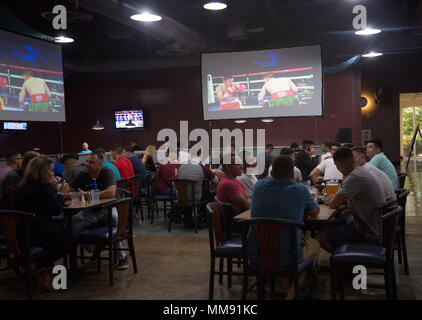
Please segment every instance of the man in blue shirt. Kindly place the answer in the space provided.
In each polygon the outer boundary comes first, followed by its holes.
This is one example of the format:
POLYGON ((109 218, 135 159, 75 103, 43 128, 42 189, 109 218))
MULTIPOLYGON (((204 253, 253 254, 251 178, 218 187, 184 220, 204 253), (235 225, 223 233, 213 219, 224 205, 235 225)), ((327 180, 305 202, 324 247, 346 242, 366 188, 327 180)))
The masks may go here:
POLYGON ((88 146, 89 148, 89 146, 87 142, 84 142, 82 145, 83 148, 81 152, 79 153, 86 153, 91 154, 92 152, 93 151, 89 150, 88 146))
POLYGON ((141 187, 143 188, 147 186, 146 175, 147 175, 147 171, 142 161, 136 156, 134 152, 134 148, 131 146, 125 146, 124 149, 124 154, 123 154, 132 164, 134 172, 134 175, 140 175, 141 177, 142 185, 141 187))
POLYGON ((99 152, 103 155, 103 159, 104 159, 103 163, 103 167, 108 168, 113 171, 116 182, 117 181, 121 179, 120 173, 116 166, 115 166, 109 161, 105 160, 106 158, 106 152, 104 149, 100 148, 99 148, 95 150, 96 153, 99 152))
POLYGON ((382 151, 382 141, 378 139, 373 139, 368 142, 366 148, 366 155, 369 157, 370 161, 369 163, 373 165, 385 173, 390 179, 392 183, 395 190, 399 188, 398 178, 397 173, 394 166, 391 162, 385 155, 382 151))
MULTIPOLYGON (((259 180, 254 186, 252 194, 251 218, 271 218, 286 219, 301 222, 304 220, 304 215, 315 216, 319 214, 319 208, 313 199, 307 187, 294 181, 294 164, 292 158, 285 156, 280 156, 274 161, 271 174, 274 179, 268 178, 259 180)), ((320 249, 319 243, 315 239, 305 238, 302 245, 302 236, 300 230, 297 228, 297 246, 298 250, 297 255, 300 263, 311 256, 315 259, 320 249)), ((290 255, 290 242, 289 231, 282 231, 279 240, 279 252, 280 262, 288 262, 290 255)), ((259 259, 259 254, 257 245, 253 233, 250 233, 248 238, 249 248, 248 254, 250 258, 250 263, 258 263, 259 259)), ((294 286, 290 286, 288 290, 287 299, 294 298, 294 286)), ((306 279, 303 273, 300 278, 301 284, 306 279)))

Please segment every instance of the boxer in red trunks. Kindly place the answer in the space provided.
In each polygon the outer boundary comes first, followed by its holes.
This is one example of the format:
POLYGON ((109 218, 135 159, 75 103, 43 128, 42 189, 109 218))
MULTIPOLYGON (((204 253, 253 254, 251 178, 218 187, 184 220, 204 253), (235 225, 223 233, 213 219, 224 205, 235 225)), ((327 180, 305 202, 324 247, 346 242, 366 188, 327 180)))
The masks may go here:
POLYGON ((234 82, 233 76, 224 76, 224 80, 223 84, 219 85, 216 90, 217 96, 220 102, 220 106, 219 110, 231 110, 240 109, 242 106, 240 101, 238 97, 239 92, 242 92, 246 90, 246 86, 234 82))

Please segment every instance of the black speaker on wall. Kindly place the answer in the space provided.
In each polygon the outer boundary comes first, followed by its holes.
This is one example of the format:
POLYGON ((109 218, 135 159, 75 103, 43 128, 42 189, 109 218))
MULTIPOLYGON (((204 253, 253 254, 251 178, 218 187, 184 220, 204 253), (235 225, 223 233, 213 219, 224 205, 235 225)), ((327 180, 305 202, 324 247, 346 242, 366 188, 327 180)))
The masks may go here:
POLYGON ((352 143, 352 128, 339 128, 338 132, 337 139, 339 143, 352 143))

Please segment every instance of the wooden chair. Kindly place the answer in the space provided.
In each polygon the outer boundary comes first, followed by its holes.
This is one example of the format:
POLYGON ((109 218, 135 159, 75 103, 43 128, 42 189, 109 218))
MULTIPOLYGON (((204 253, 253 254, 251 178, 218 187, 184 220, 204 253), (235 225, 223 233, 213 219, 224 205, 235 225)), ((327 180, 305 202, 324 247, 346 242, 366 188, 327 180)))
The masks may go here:
POLYGON ((232 280, 232 275, 242 275, 242 273, 237 272, 233 272, 233 263, 238 265, 242 260, 242 243, 240 237, 229 239, 226 236, 224 222, 224 210, 222 205, 215 202, 207 204, 209 236, 210 254, 210 269, 209 292, 209 299, 212 300, 214 295, 214 283, 215 275, 219 274, 219 283, 223 284, 223 276, 227 274, 228 286, 230 289, 232 280), (219 271, 215 271, 215 266, 216 258, 219 258, 219 271), (227 259, 227 272, 224 272, 224 259, 227 259), (234 261, 235 258, 238 261, 234 261))
POLYGON ((0 254, 8 260, 8 265, 4 268, 0 269, 0 271, 10 270, 12 269, 19 270, 20 266, 24 268, 24 275, 26 293, 26 297, 28 300, 32 299, 33 288, 32 281, 32 277, 35 273, 31 272, 31 264, 33 260, 42 254, 42 248, 32 248, 30 244, 30 238, 29 234, 30 228, 30 222, 36 215, 32 213, 10 210, 0 210, 0 227, 3 232, 4 242, 4 246, 0 254), (17 239, 17 227, 18 223, 22 223, 24 232, 23 233, 23 244, 20 246, 17 239))
POLYGON ((402 206, 403 212, 400 217, 397 229, 397 232, 395 244, 395 250, 397 250, 398 256, 398 263, 400 264, 404 263, 405 274, 409 276, 409 270, 407 253, 406 238, 406 206, 407 198, 411 191, 408 189, 401 189, 396 191, 397 195, 397 199, 398 205, 402 206))
POLYGON ((108 250, 108 257, 98 257, 98 271, 101 271, 101 260, 107 260, 109 265, 109 282, 110 286, 113 286, 113 273, 115 252, 119 250, 128 251, 131 255, 134 272, 137 273, 137 266, 133 238, 132 197, 119 199, 101 208, 108 209, 108 223, 107 227, 96 228, 85 232, 79 235, 79 242, 82 244, 97 244, 101 250, 108 250), (112 207, 116 207, 118 212, 118 222, 117 227, 113 227, 112 211, 112 207), (127 240, 128 244, 128 248, 119 249, 115 247, 116 242, 127 240))
MULTIPOLYGON (((136 175, 134 176, 129 178, 123 179, 118 180, 117 183, 118 191, 126 190, 127 191, 131 194, 135 208, 135 217, 139 217, 138 212, 140 212, 141 221, 144 221, 144 217, 142 205, 141 195, 141 191, 142 179, 141 175, 136 175)), ((121 198, 125 196, 119 194, 121 198)))
POLYGON ((383 269, 384 273, 386 295, 387 299, 397 299, 397 292, 396 279, 394 265, 394 254, 393 249, 398 222, 402 213, 402 209, 399 205, 385 209, 382 216, 383 224, 383 245, 377 245, 361 243, 355 243, 345 244, 337 248, 333 253, 330 259, 331 263, 331 291, 332 299, 335 300, 337 296, 337 291, 340 291, 340 297, 344 300, 344 288, 342 278, 341 270, 348 266, 362 265, 371 268, 383 269))
MULTIPOLYGON (((152 205, 151 220, 151 224, 153 224, 154 220, 154 215, 155 215, 154 211, 155 209, 157 215, 159 215, 159 208, 158 203, 161 202, 163 203, 164 217, 164 221, 168 220, 167 219, 167 209, 170 209, 172 206, 171 201, 176 199, 173 196, 173 198, 169 195, 162 195, 158 194, 157 189, 157 181, 155 176, 152 176, 151 181, 151 201, 152 205)), ((171 186, 169 182, 169 184, 169 189, 171 186)))
POLYGON ((295 291, 295 298, 299 298, 299 275, 305 271, 310 269, 309 282, 310 293, 312 296, 313 288, 313 274, 314 256, 309 257, 304 261, 299 264, 297 254, 297 228, 303 228, 304 224, 300 222, 290 220, 280 219, 253 218, 239 221, 239 223, 242 227, 242 239, 243 261, 249 261, 248 256, 248 233, 252 232, 255 237, 259 254, 259 262, 256 264, 243 263, 243 269, 242 300, 246 300, 248 291, 257 286, 258 299, 265 299, 265 281, 268 276, 271 280, 271 293, 274 294, 275 287, 274 280, 277 277, 287 277, 294 283, 295 291), (289 262, 280 262, 279 253, 279 241, 280 233, 285 231, 289 232, 289 262), (252 286, 248 287, 248 280, 249 276, 256 276, 257 280, 252 286))

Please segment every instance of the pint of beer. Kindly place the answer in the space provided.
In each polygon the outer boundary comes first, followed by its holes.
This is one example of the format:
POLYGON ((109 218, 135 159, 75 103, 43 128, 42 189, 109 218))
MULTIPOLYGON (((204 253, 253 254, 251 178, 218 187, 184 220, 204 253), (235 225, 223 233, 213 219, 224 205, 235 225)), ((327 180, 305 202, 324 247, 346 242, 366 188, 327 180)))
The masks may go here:
POLYGON ((337 181, 329 181, 326 186, 326 196, 327 198, 331 196, 331 195, 335 195, 339 189, 339 185, 337 181))

